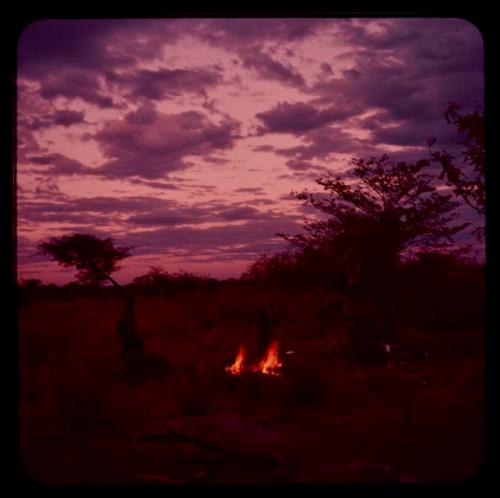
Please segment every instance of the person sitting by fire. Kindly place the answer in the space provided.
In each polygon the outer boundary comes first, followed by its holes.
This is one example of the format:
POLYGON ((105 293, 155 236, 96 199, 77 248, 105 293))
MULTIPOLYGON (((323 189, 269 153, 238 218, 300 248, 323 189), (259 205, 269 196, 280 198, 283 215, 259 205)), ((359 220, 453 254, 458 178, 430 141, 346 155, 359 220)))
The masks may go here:
POLYGON ((125 306, 122 315, 116 323, 116 327, 122 348, 122 356, 128 360, 136 358, 142 354, 144 346, 142 338, 137 335, 137 327, 135 317, 135 299, 133 295, 129 294, 125 298, 125 306))

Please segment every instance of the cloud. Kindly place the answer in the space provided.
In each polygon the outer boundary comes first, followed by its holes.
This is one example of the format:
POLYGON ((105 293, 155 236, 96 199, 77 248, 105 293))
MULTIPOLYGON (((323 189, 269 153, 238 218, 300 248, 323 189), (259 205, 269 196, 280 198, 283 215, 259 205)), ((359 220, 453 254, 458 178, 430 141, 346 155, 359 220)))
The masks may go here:
POLYGON ((93 170, 85 166, 80 162, 57 153, 53 153, 49 154, 42 154, 34 156, 27 156, 25 161, 36 165, 45 166, 44 173, 52 175, 68 175, 70 176, 80 174, 90 174, 93 170))
POLYGON ((391 49, 397 48, 410 42, 417 42, 421 40, 422 34, 421 29, 413 29, 413 27, 417 28, 421 28, 421 21, 415 26, 411 21, 408 23, 403 19, 399 20, 395 23, 390 20, 375 20, 371 22, 361 22, 357 19, 348 20, 340 25, 341 29, 340 32, 344 40, 352 44, 368 47, 378 50, 391 49), (378 28, 375 30, 370 28, 374 26, 378 28))
POLYGON ((285 101, 279 103, 274 107, 268 111, 263 112, 256 115, 259 120, 263 122, 265 126, 258 129, 259 133, 274 132, 281 132, 298 134, 302 134, 307 131, 324 126, 329 123, 342 120, 352 115, 353 111, 352 109, 333 106, 323 109, 317 108, 310 104, 303 102, 289 103, 285 101))
POLYGON ((101 236, 112 236, 121 243, 134 246, 134 254, 139 255, 151 254, 181 256, 187 261, 193 258, 210 255, 217 261, 236 258, 252 259, 264 252, 271 252, 284 246, 284 242, 276 238, 276 232, 296 232, 299 228, 300 216, 268 211, 262 212, 244 203, 228 203, 221 201, 188 205, 147 196, 135 196, 119 198, 101 196, 92 198, 78 198, 57 202, 47 200, 23 202, 20 207, 19 218, 25 227, 30 223, 57 223, 64 230, 85 231, 101 236), (196 226, 212 222, 210 227, 196 226))
POLYGON ((320 67, 322 72, 328 74, 333 74, 333 71, 331 65, 325 62, 323 62, 320 67))
POLYGON ((145 107, 125 115, 124 119, 109 121, 94 136, 108 162, 99 169, 99 174, 113 178, 136 176, 151 180, 157 179, 172 171, 184 169, 189 165, 186 159, 191 156, 210 157, 213 153, 231 149, 239 131, 239 123, 227 117, 216 124, 197 111, 189 111, 176 114, 165 114, 156 112, 149 107, 145 107))
POLYGON ((426 88, 422 79, 408 78, 405 72, 405 67, 398 63, 387 65, 374 61, 367 60, 361 69, 354 71, 345 71, 342 77, 335 77, 319 81, 313 85, 312 91, 322 97, 321 101, 328 103, 333 99, 343 99, 347 106, 362 112, 372 108, 384 108, 391 112, 394 118, 401 118, 415 110, 408 103, 413 104, 415 98, 419 99, 419 93, 426 88))
POLYGON ((387 145, 396 145, 409 147, 424 146, 429 137, 436 136, 441 144, 448 145, 456 144, 455 130, 446 123, 443 115, 450 100, 459 102, 465 110, 472 110, 474 106, 482 103, 483 82, 482 67, 482 42, 479 34, 471 25, 463 21, 447 19, 431 19, 424 23, 420 20, 400 19, 394 20, 353 21, 340 24, 340 33, 351 46, 345 57, 352 65, 334 77, 323 72, 311 87, 311 92, 317 96, 311 102, 330 106, 332 101, 343 100, 345 107, 353 110, 353 116, 361 115, 367 111, 376 111, 360 121, 360 125, 373 133, 365 142, 371 141, 372 147, 383 148, 387 145))
POLYGON ((196 214, 187 215, 186 213, 180 213, 175 208, 169 212, 165 212, 146 214, 134 215, 129 217, 126 222, 144 227, 155 226, 162 226, 183 225, 197 223, 201 223, 200 218, 196 216, 196 214))
POLYGON ((79 124, 85 122, 85 113, 77 111, 69 110, 57 110, 52 116, 53 121, 55 125, 60 125, 66 127, 68 127, 75 124, 79 124))
POLYGON ((311 19, 289 18, 285 19, 261 18, 233 18, 229 19, 209 19, 201 20, 195 31, 203 40, 216 45, 222 45, 227 49, 238 49, 242 47, 265 41, 295 42, 311 36, 318 32, 321 28, 329 24, 329 19, 311 19))
MULTIPOLYGON (((276 201, 272 199, 266 198, 254 198, 250 199, 246 199, 245 202, 246 205, 275 205, 276 201)), ((263 195, 261 194, 256 194, 259 195, 263 195)))
MULTIPOLYGON (((18 121, 18 144, 19 142, 19 138, 26 136, 26 132, 49 128, 53 126, 54 124, 53 120, 48 116, 31 116, 27 118, 20 118, 18 121)), ((34 141, 33 134, 30 138, 34 141)))
POLYGON ((217 260, 227 251, 231 253, 239 252, 250 258, 255 257, 262 252, 272 251, 287 245, 275 237, 276 232, 296 232, 299 228, 297 221, 299 217, 266 213, 262 213, 250 220, 240 224, 229 224, 219 225, 207 228, 200 228, 189 226, 164 225, 159 229, 140 234, 130 234, 125 237, 125 243, 133 245, 136 249, 136 254, 174 254, 181 251, 188 256, 195 256, 205 253, 212 253, 217 260))
POLYGON ((303 161, 299 160, 295 160, 291 159, 293 160, 288 160, 286 163, 287 167, 288 167, 293 170, 303 171, 306 170, 313 168, 314 166, 308 162, 303 161))
POLYGON ((157 189, 166 190, 178 190, 179 186, 174 183, 170 182, 154 181, 146 180, 138 178, 129 178, 128 180, 130 183, 144 185, 148 187, 157 189))
POLYGON ((134 66, 138 61, 145 61, 160 57, 163 43, 177 39, 182 35, 182 20, 117 19, 101 20, 41 20, 28 25, 21 35, 18 47, 18 65, 20 77, 36 79, 64 68, 79 69, 89 72, 104 72, 113 68, 134 66))
POLYGON ((85 123, 85 113, 71 110, 56 110, 53 114, 48 114, 25 116, 20 116, 18 122, 20 133, 18 133, 18 138, 28 131, 32 131, 48 129, 57 126, 69 127, 73 125, 85 123))
POLYGON ((443 124, 444 119, 435 120, 423 123, 415 123, 410 120, 406 120, 395 126, 378 126, 373 129, 372 138, 373 142, 379 144, 425 147, 429 138, 439 137, 439 146, 447 148, 457 146, 461 138, 456 129, 445 122, 443 124))
MULTIPOLYGON (((129 69, 141 63, 161 58, 163 47, 167 44, 177 42, 185 36, 191 36, 205 43, 221 46, 226 50, 239 51, 245 47, 259 45, 266 40, 270 41, 295 42, 311 36, 324 26, 329 25, 328 19, 130 19, 86 20, 45 20, 37 21, 27 26, 20 37, 18 51, 18 65, 21 78, 38 79, 62 70, 81 70, 88 72, 105 74, 121 68, 129 69)), ((261 59, 257 64, 270 64, 270 71, 284 77, 283 67, 273 66, 272 61, 261 59)))
POLYGON ((59 73, 51 76, 41 82, 40 95, 47 100, 52 100, 60 96, 72 99, 79 98, 88 103, 96 106, 100 108, 111 108, 116 105, 111 97, 103 94, 96 74, 88 72, 77 71, 59 73))
POLYGON ((260 212, 256 209, 248 206, 239 206, 232 208, 226 209, 219 213, 218 213, 217 217, 223 220, 232 221, 240 220, 253 219, 260 216, 260 212))
POLYGON ((20 73, 22 77, 36 78, 61 66, 70 67, 77 67, 89 69, 101 68, 113 62, 103 49, 106 41, 109 37, 107 31, 116 25, 108 22, 53 20, 41 20, 27 26, 20 37, 18 49, 18 64, 20 73))
POLYGON ((205 90, 222 82, 222 77, 219 71, 214 68, 207 68, 199 67, 188 69, 166 69, 164 68, 155 70, 141 69, 129 74, 124 75, 114 72, 107 72, 106 77, 108 82, 117 84, 126 89, 128 96, 135 99, 146 99, 159 100, 174 95, 179 95, 183 93, 193 93, 205 95, 205 90))
POLYGON ((274 150, 278 154, 295 159, 291 164, 293 169, 307 169, 297 167, 298 165, 316 158, 323 159, 327 159, 331 154, 338 153, 351 153, 365 151, 369 148, 369 144, 356 138, 338 126, 330 126, 312 130, 302 137, 306 144, 287 148, 281 148, 274 150))
MULTIPOLYGON (((53 200, 56 198, 64 198, 64 194, 60 192, 60 190, 57 184, 53 178, 48 177, 39 177, 37 179, 38 183, 35 189, 35 194, 38 199, 43 198, 48 198, 53 200)), ((24 195, 23 199, 29 198, 29 196, 24 195)))
POLYGON ((250 53, 246 53, 242 56, 243 66, 248 69, 252 69, 256 71, 259 76, 264 79, 272 80, 295 87, 305 87, 305 81, 301 74, 295 69, 289 65, 285 65, 266 54, 258 49, 253 49, 250 53))
POLYGON ((95 224, 107 225, 120 222, 125 213, 136 212, 145 212, 171 205, 168 201, 148 196, 112 197, 104 196, 75 198, 71 199, 66 198, 50 202, 37 195, 35 199, 27 200, 18 205, 18 217, 20 221, 42 223, 46 222, 69 223, 91 226, 95 224))
POLYGON ((131 216, 126 220, 130 223, 144 227, 159 226, 184 225, 196 225, 208 223, 225 222, 232 222, 251 219, 258 219, 263 216, 260 211, 247 205, 238 203, 234 204, 229 204, 222 202, 199 205, 183 205, 179 203, 172 203, 167 206, 154 209, 146 213, 131 216))
POLYGON ((452 71, 482 71, 482 56, 483 44, 481 34, 474 25, 462 19, 444 18, 408 19, 376 20, 368 21, 352 20, 339 25, 339 33, 344 40, 348 42, 352 50, 383 54, 398 53, 401 59, 406 61, 410 64, 416 63, 418 69, 430 70, 437 69, 445 73, 452 71))
POLYGON ((258 194, 263 192, 263 189, 260 187, 243 187, 241 188, 235 189, 235 192, 242 193, 249 193, 258 194))
POLYGON ((252 150, 256 152, 270 152, 274 151, 275 147, 271 145, 267 144, 263 145, 261 145, 253 147, 252 150))

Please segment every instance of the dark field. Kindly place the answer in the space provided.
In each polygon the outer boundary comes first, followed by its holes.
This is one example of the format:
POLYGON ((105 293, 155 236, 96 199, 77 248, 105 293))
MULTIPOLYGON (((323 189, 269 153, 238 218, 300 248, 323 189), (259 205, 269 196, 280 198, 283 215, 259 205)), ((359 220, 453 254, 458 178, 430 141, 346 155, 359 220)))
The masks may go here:
POLYGON ((191 291, 172 296, 139 296, 137 303, 138 330, 144 339, 148 367, 139 376, 126 373, 114 325, 122 309, 119 296, 44 298, 21 304, 19 321, 21 385, 20 412, 22 465, 29 475, 43 482, 187 483, 252 482, 415 482, 462 481, 475 475, 483 463, 483 333, 481 329, 428 329, 398 324, 399 344, 414 352, 388 367, 361 367, 344 354, 342 328, 335 315, 329 323, 322 319, 321 304, 304 292, 276 300, 282 318, 276 329, 283 369, 279 377, 251 374, 232 376, 223 371, 233 360, 240 342, 248 343, 254 329, 256 297, 246 288, 221 288, 209 292, 191 291))

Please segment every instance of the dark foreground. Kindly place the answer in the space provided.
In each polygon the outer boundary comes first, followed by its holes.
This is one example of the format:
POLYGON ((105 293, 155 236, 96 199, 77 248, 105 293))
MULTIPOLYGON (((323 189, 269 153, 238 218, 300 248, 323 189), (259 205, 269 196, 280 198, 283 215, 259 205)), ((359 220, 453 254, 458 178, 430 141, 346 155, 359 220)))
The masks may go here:
POLYGON ((406 343, 420 353, 391 368, 357 366, 338 350, 326 347, 336 331, 326 333, 296 317, 280 324, 280 352, 284 367, 279 377, 250 374, 234 377, 223 371, 233 360, 239 343, 252 332, 247 310, 223 305, 228 296, 205 303, 190 294, 174 299, 145 297, 138 300, 137 319, 152 368, 141 378, 127 376, 120 354, 114 325, 121 311, 117 297, 36 301, 20 310, 20 356, 21 378, 20 415, 22 466, 27 474, 42 482, 61 483, 112 482, 116 483, 157 482, 161 483, 282 482, 415 482, 460 481, 474 476, 483 464, 483 340, 481 330, 442 331, 430 330, 404 334, 406 343))

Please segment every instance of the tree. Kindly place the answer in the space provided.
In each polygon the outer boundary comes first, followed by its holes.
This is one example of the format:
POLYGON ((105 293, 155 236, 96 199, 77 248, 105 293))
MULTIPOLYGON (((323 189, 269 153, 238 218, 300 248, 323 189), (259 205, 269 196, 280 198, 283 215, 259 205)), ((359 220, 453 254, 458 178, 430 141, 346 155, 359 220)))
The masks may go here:
POLYGON ((158 266, 149 266, 150 270, 145 274, 137 277, 132 281, 132 285, 143 287, 158 287, 156 288, 166 287, 171 281, 171 277, 162 267, 158 266))
MULTIPOLYGON (((431 151, 432 160, 440 163, 442 169, 440 179, 446 179, 447 185, 453 188, 454 194, 460 198, 477 213, 481 216, 485 216, 485 153, 484 130, 484 114, 480 109, 467 114, 462 114, 460 105, 451 101, 445 113, 446 122, 455 126, 457 130, 463 137, 459 144, 463 146, 462 154, 463 158, 461 164, 457 162, 457 158, 452 154, 446 151, 431 151)), ((480 240, 484 232, 484 227, 480 227, 473 231, 480 240)), ((436 141, 435 137, 427 142, 431 148, 436 141)))
POLYGON ((257 260, 250 265, 245 272, 242 272, 241 279, 246 280, 266 280, 274 278, 281 278, 296 270, 296 259, 293 254, 292 254, 287 251, 282 251, 270 256, 265 254, 260 256, 257 260))
POLYGON ((66 236, 52 237, 38 245, 39 254, 47 255, 63 267, 75 267, 78 271, 77 278, 81 283, 99 285, 107 280, 116 286, 121 287, 110 275, 119 269, 118 262, 130 256, 131 247, 116 246, 111 238, 101 239, 91 234, 75 234, 66 236))
POLYGON ((21 279, 18 284, 19 291, 18 295, 20 304, 24 306, 28 306, 32 303, 33 298, 40 295, 44 288, 41 280, 37 279, 21 279))
POLYGON ((448 245, 454 234, 463 229, 467 224, 451 226, 450 222, 456 217, 454 210, 459 204, 452 199, 452 195, 440 193, 434 184, 434 176, 426 172, 431 162, 427 160, 420 160, 413 163, 390 161, 388 155, 369 160, 353 159, 350 180, 330 175, 320 178, 316 181, 326 193, 321 194, 305 191, 295 194, 298 199, 327 215, 325 219, 305 223, 306 234, 291 236, 280 234, 300 251, 310 249, 331 255, 333 260, 350 267, 359 265, 369 268, 378 267, 382 272, 395 265, 403 251, 413 247, 424 248, 448 245))
POLYGON ((430 165, 430 160, 420 160, 413 163, 390 161, 388 155, 369 160, 352 159, 351 178, 329 175, 319 178, 316 182, 324 189, 324 193, 312 193, 305 191, 296 194, 297 199, 321 212, 323 219, 305 222, 305 234, 283 237, 289 241, 299 254, 315 252, 325 261, 329 259, 333 267, 342 269, 346 284, 341 296, 340 315, 346 331, 353 357, 364 364, 382 364, 388 359, 381 344, 395 340, 395 316, 402 307, 398 270, 401 257, 405 250, 447 246, 454 235, 468 224, 452 225, 458 203, 451 194, 440 193, 435 184, 435 177, 427 172, 430 165))
POLYGON ((23 289, 29 289, 27 290, 35 289, 39 289, 43 285, 41 280, 40 279, 36 279, 30 278, 32 279, 21 279, 19 283, 19 287, 23 289))

